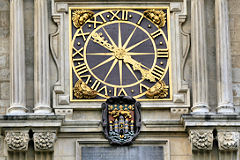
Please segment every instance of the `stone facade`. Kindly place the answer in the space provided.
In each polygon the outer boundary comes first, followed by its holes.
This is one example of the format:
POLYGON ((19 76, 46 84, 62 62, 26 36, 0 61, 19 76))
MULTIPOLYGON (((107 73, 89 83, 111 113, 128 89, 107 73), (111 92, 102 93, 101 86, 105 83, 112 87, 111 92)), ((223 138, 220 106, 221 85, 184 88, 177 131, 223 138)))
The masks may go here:
MULTIPOLYGON (((82 146, 99 146, 110 147, 102 132, 101 119, 101 103, 93 102, 73 103, 69 102, 69 82, 68 61, 64 61, 68 56, 68 48, 64 44, 68 43, 68 34, 64 32, 68 29, 68 9, 74 5, 93 6, 104 6, 123 5, 136 6, 141 5, 150 6, 154 4, 161 5, 161 2, 151 1, 140 3, 134 0, 130 3, 124 1, 108 2, 91 2, 80 0, 71 1, 59 0, 0 0, 0 128, 1 132, 0 143, 0 160, 22 160, 26 159, 31 160, 45 159, 50 160, 80 160, 80 151, 82 146), (21 53, 13 49, 20 45, 21 53), (20 56, 14 60, 13 56, 20 56), (17 66, 18 71, 13 69, 17 66), (22 8, 18 6, 22 3, 22 8), (45 67, 42 71, 41 66, 45 67)), ((240 121, 240 33, 240 0, 234 0, 166 0, 165 4, 169 5, 171 13, 172 37, 172 47, 174 51, 172 61, 175 65, 173 78, 174 90, 173 100, 168 103, 142 102, 142 124, 141 131, 133 146, 137 146, 142 144, 160 146, 164 147, 164 160, 190 160, 194 159, 213 160, 223 159, 228 160, 238 160, 240 121)))

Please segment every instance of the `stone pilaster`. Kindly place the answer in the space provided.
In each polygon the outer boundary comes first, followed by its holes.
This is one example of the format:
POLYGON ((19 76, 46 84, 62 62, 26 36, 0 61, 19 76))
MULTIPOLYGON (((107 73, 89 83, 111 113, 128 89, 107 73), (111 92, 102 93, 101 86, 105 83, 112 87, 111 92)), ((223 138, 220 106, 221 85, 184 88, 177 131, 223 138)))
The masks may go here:
POLYGON ((205 18, 204 4, 204 0, 192 0, 191 3, 191 32, 192 54, 192 85, 193 99, 193 103, 192 112, 209 112, 208 101, 208 86, 207 65, 207 58, 206 39, 205 18))
POLYGON ((218 91, 217 95, 218 99, 218 103, 217 112, 220 113, 233 113, 235 109, 234 110, 233 104, 232 83, 232 71, 231 58, 230 47, 229 28, 228 7, 228 1, 226 0, 215 0, 216 32, 216 53, 217 61, 216 59, 217 69, 217 87, 218 91))
POLYGON ((218 141, 219 153, 219 160, 234 160, 238 159, 238 155, 239 141, 239 134, 238 132, 224 131, 218 131, 217 137, 218 141))
POLYGON ((192 149, 193 159, 196 160, 200 159, 203 160, 211 160, 211 156, 210 151, 212 150, 213 146, 213 135, 212 130, 208 130, 204 129, 205 130, 190 130, 189 134, 189 138, 191 143, 192 149))
POLYGON ((25 83, 25 55, 24 34, 24 23, 23 4, 23 0, 10 0, 10 108, 8 108, 8 113, 11 114, 22 114, 26 113, 27 110, 25 106, 26 106, 25 83))
POLYGON ((50 87, 49 80, 50 82, 49 69, 49 46, 48 25, 48 17, 47 2, 49 1, 43 0, 34 0, 34 101, 35 99, 34 113, 39 114, 47 114, 51 113, 50 102, 50 87))

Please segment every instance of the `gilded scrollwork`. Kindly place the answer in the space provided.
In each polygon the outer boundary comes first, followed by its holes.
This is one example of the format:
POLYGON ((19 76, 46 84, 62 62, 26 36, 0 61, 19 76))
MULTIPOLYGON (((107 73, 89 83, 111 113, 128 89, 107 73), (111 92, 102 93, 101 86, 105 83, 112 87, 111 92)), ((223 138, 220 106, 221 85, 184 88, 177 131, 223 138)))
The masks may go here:
POLYGON ((92 17, 94 14, 95 13, 89 10, 77 10, 73 12, 72 19, 73 23, 76 28, 80 28, 88 19, 92 18, 92 17))
POLYGON ((27 132, 17 132, 13 131, 15 132, 7 132, 5 138, 5 140, 8 146, 8 150, 13 151, 26 151, 28 149, 29 135, 27 132))
POLYGON ((218 132, 218 142, 219 150, 223 150, 227 151, 238 150, 239 144, 239 133, 237 132, 218 132))
POLYGON ((151 9, 152 10, 148 10, 144 11, 144 15, 149 18, 152 22, 156 24, 160 27, 164 27, 166 23, 166 14, 163 10, 159 10, 151 9))
POLYGON ((34 145, 35 151, 53 151, 55 139, 56 139, 56 133, 48 132, 42 132, 40 133, 34 133, 34 145))
POLYGON ((168 96, 168 91, 169 87, 166 85, 164 81, 158 81, 155 85, 147 90, 146 95, 148 98, 155 99, 164 98, 168 96))
POLYGON ((97 95, 97 91, 94 90, 87 86, 87 84, 85 84, 81 79, 77 81, 73 89, 74 95, 76 97, 79 99, 92 99, 96 97, 97 95))
POLYGON ((213 145, 213 134, 211 130, 196 130, 194 131, 190 131, 189 139, 190 139, 192 145, 192 149, 195 150, 211 150, 213 145))

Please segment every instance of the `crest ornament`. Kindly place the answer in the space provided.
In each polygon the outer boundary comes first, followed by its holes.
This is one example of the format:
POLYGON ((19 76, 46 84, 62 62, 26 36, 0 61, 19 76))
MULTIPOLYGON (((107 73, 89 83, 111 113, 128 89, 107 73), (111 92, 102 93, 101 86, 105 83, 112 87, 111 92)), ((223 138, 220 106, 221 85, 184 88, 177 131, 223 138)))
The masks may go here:
POLYGON ((195 150, 212 150, 213 144, 213 134, 211 130, 193 130, 191 131, 190 132, 189 138, 190 140, 192 145, 192 149, 195 150))
POLYGON ((158 81, 153 87, 147 90, 146 95, 149 98, 155 99, 164 98, 168 96, 168 91, 169 87, 166 85, 164 81, 158 81))
POLYGON ((139 133, 140 132, 141 124, 141 116, 140 107, 141 107, 140 103, 135 100, 134 98, 126 96, 119 96, 117 97, 113 97, 109 98, 106 102, 102 104, 102 121, 103 131, 105 135, 105 137, 109 140, 110 144, 123 145, 127 145, 132 143, 139 133))
POLYGON ((144 15, 149 18, 152 22, 156 24, 160 27, 164 27, 166 23, 166 14, 163 10, 159 10, 151 9, 152 10, 148 10, 144 11, 144 15))
POLYGON ((83 98, 87 99, 91 99, 96 97, 97 96, 97 92, 93 90, 89 87, 81 80, 81 79, 77 81, 73 89, 74 93, 74 97, 75 96, 80 99, 84 99, 83 98))
POLYGON ((237 150, 238 150, 239 146, 239 133, 237 132, 219 132, 218 135, 218 145, 220 150, 232 151, 237 150))
POLYGON ((87 10, 77 10, 73 12, 72 20, 74 25, 76 28, 80 28, 81 26, 85 24, 85 23, 88 19, 92 18, 92 17, 94 14, 94 12, 87 10))
POLYGON ((29 136, 27 132, 22 132, 18 131, 20 132, 7 132, 5 139, 6 142, 8 146, 8 150, 11 151, 26 151, 28 148, 29 136))

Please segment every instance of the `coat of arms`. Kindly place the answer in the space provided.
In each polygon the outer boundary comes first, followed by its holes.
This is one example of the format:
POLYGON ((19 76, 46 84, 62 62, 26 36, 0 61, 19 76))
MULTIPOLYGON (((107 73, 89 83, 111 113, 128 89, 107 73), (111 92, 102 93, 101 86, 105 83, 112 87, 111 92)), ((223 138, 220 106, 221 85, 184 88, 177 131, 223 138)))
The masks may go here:
POLYGON ((102 106, 103 113, 102 114, 102 120, 103 130, 106 137, 110 142, 110 144, 115 144, 122 145, 131 144, 132 142, 140 132, 141 122, 140 103, 135 100, 134 98, 126 96, 120 96, 116 97, 112 97, 108 99, 107 99, 106 103, 103 103, 102 106))

